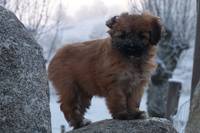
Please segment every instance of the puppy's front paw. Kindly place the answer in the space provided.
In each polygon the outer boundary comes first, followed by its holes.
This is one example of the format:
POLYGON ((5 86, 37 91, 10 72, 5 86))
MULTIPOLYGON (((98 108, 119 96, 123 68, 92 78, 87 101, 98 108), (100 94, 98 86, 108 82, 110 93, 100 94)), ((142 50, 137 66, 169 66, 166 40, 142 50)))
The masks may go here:
POLYGON ((84 118, 82 121, 77 123, 74 127, 74 129, 77 129, 88 125, 92 123, 89 119, 84 118))
POLYGON ((130 118, 135 119, 144 119, 148 118, 148 114, 144 111, 137 111, 139 112, 135 112, 130 114, 130 118))
POLYGON ((144 111, 140 111, 140 112, 137 118, 140 119, 147 119, 148 118, 148 114, 144 111))
POLYGON ((92 123, 89 119, 84 118, 82 124, 84 126, 86 126, 92 123))
POLYGON ((127 112, 123 111, 125 112, 121 112, 113 115, 114 120, 115 119, 122 120, 128 120, 128 116, 129 116, 127 112))

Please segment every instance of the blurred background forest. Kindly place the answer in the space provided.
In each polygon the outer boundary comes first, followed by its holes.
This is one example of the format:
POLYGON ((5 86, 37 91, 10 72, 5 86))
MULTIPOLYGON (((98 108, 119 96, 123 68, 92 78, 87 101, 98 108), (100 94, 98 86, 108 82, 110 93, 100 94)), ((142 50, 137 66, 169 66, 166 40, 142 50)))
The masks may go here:
MULTIPOLYGON (((192 71, 196 23, 196 0, 117 0, 119 1, 111 0, 50 0, 0 0, 0 4, 14 12, 36 39, 44 50, 44 56, 47 62, 47 65, 57 50, 64 45, 69 43, 89 40, 94 39, 103 38, 109 35, 105 32, 109 29, 105 26, 105 21, 113 15, 118 15, 123 12, 140 13, 144 11, 148 11, 160 17, 165 29, 165 33, 163 33, 162 38, 159 45, 157 63, 158 61, 158 68, 152 78, 152 82, 149 86, 150 89, 145 94, 142 101, 141 108, 148 111, 153 116, 165 117, 165 108, 166 96, 164 93, 169 85, 170 81, 175 81, 182 84, 181 94, 176 115, 171 118, 179 132, 183 133, 187 120, 189 107, 190 91, 192 71), (159 111, 155 112, 154 106, 159 111), (156 103, 160 106, 159 108, 154 104, 156 103), (156 97, 156 99, 148 97, 156 97), (159 104, 158 101, 162 101, 159 104), (149 108, 150 106, 154 108, 149 108)), ((57 103, 57 98, 55 93, 51 86, 51 94, 50 101, 52 120, 52 129, 53 133, 57 133, 60 132, 60 125, 67 125, 57 103)), ((85 116, 94 121, 110 118, 110 116, 106 107, 103 99, 98 98, 94 98, 92 102, 91 108, 85 116)), ((68 126, 66 130, 71 130, 68 126)))

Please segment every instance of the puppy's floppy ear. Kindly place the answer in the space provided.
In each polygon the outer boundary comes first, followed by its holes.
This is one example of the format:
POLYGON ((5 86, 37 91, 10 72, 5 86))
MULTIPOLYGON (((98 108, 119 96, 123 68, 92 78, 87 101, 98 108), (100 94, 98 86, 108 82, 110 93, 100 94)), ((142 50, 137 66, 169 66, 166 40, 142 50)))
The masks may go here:
POLYGON ((156 19, 152 21, 152 28, 150 32, 150 42, 154 45, 156 45, 159 41, 161 38, 162 26, 160 22, 159 18, 156 18, 156 19))
POLYGON ((117 22, 118 16, 115 16, 106 21, 106 25, 110 28, 112 28, 115 23, 117 22))

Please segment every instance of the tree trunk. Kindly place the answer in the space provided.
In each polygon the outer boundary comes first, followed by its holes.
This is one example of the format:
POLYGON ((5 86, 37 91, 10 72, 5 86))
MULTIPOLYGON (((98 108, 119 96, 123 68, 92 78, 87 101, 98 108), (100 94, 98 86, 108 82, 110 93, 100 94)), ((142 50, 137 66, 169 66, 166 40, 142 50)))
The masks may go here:
POLYGON ((186 133, 199 133, 200 131, 200 97, 200 72, 199 68, 200 64, 200 15, 200 1, 198 0, 197 1, 197 18, 198 16, 197 23, 196 41, 195 49, 194 60, 193 73, 192 84, 191 97, 190 110, 189 119, 186 128, 186 133), (197 84, 198 82, 198 86, 197 84))
POLYGON ((187 49, 189 44, 183 44, 177 43, 177 40, 176 40, 172 37, 171 32, 167 30, 167 34, 163 37, 159 44, 158 49, 158 66, 155 73, 154 74, 151 79, 152 82, 151 83, 148 89, 147 102, 147 109, 150 116, 154 117, 158 117, 165 118, 165 114, 167 114, 167 108, 166 110, 167 104, 167 98, 169 86, 169 81, 168 81, 172 76, 172 74, 177 65, 178 61, 179 58, 182 52, 187 49), (176 47, 176 48, 174 47, 175 45, 176 47))
POLYGON ((198 16, 197 21, 196 36, 196 43, 194 51, 194 56, 193 71, 192 81, 191 96, 191 100, 193 96, 193 92, 195 91, 196 86, 200 79, 200 68, 199 70, 200 64, 200 15, 199 17, 200 13, 200 4, 199 0, 197 0, 197 18, 198 16))

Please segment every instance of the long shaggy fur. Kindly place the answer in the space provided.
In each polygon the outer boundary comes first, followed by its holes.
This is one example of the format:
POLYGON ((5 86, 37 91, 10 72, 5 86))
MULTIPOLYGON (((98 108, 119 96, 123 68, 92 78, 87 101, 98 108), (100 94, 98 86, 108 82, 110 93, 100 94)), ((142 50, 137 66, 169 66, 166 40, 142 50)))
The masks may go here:
POLYGON ((106 25, 110 28, 109 32, 110 36, 109 38, 84 42, 81 43, 69 44, 59 50, 50 63, 48 69, 48 75, 60 97, 60 108, 63 112, 66 119, 75 129, 89 124, 89 121, 85 121, 84 114, 89 107, 92 96, 98 96, 105 97, 108 108, 114 119, 136 119, 141 117, 142 113, 139 109, 140 102, 144 88, 147 84, 150 78, 152 72, 155 68, 154 58, 156 51, 156 45, 160 38, 161 30, 161 26, 158 18, 149 14, 132 15, 125 13, 116 17, 116 16, 107 21, 106 25))

